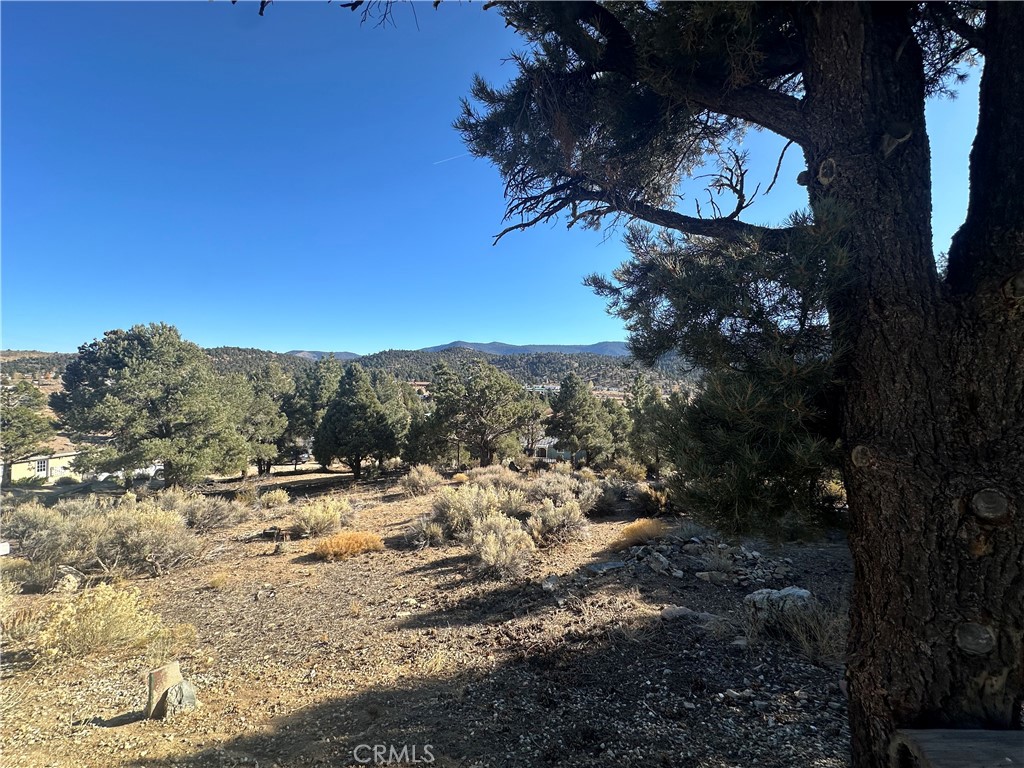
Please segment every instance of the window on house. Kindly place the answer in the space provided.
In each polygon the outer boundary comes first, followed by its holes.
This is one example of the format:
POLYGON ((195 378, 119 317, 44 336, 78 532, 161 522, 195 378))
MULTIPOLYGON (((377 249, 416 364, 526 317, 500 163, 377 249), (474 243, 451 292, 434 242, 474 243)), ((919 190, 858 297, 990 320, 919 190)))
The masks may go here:
POLYGON ((39 474, 46 475, 48 468, 48 460, 46 459, 36 460, 36 473, 39 474))

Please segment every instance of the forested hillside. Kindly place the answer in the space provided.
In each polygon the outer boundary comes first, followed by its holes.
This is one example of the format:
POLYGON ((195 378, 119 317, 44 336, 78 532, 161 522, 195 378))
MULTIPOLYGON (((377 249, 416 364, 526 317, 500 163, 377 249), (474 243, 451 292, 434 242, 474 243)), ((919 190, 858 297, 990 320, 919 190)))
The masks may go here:
MULTIPOLYGON (((633 380, 637 367, 627 358, 595 354, 553 352, 507 355, 494 355, 463 348, 451 348, 433 352, 418 350, 388 350, 361 357, 359 361, 366 369, 388 371, 401 380, 430 380, 433 366, 442 361, 461 374, 466 372, 472 360, 484 359, 523 384, 559 383, 568 373, 573 372, 598 388, 625 388, 633 380)), ((312 365, 312 360, 291 354, 274 352, 252 348, 218 347, 207 349, 216 373, 253 373, 267 363, 274 362, 291 375, 312 365)), ((35 378, 44 374, 60 375, 75 353, 49 353, 11 350, 2 353, 2 370, 5 375, 18 374, 35 378)), ((668 388, 693 379, 677 357, 662 362, 654 369, 645 372, 661 388, 668 388)))

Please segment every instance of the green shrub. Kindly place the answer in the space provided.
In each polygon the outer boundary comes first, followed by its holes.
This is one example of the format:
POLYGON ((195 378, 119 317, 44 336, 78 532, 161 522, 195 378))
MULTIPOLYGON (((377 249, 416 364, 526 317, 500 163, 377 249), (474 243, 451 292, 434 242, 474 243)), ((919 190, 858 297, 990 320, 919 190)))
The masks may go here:
POLYGON ((406 534, 408 539, 415 547, 422 548, 439 545, 445 541, 445 531, 442 525, 434 519, 433 515, 420 515, 410 524, 406 534))
POLYGON ((348 499, 336 496, 322 496, 307 502, 294 512, 292 530, 293 534, 298 537, 313 537, 322 536, 332 532, 342 526, 350 526, 354 521, 354 513, 348 499))
POLYGON ((501 513, 511 517, 521 517, 525 518, 530 512, 530 508, 527 502, 526 494, 523 491, 516 488, 503 488, 496 491, 498 509, 501 513))
POLYGON ((544 499, 551 499, 557 507, 563 505, 569 501, 576 499, 576 495, 580 488, 580 482, 567 474, 553 473, 545 473, 532 480, 526 488, 526 496, 529 501, 539 505, 544 499))
POLYGON ((435 499, 433 506, 435 521, 441 525, 447 538, 454 538, 468 531, 472 525, 474 520, 496 514, 500 514, 498 493, 492 488, 484 488, 472 483, 455 489, 447 488, 435 499))
POLYGON ((482 571, 499 577, 519 577, 529 563, 535 548, 533 541, 519 522, 499 513, 475 518, 465 539, 468 549, 475 555, 482 571))
POLYGON ((52 568, 59 564, 70 565, 87 574, 132 573, 150 573, 157 575, 198 558, 201 542, 186 526, 184 518, 178 513, 162 509, 151 500, 136 501, 134 495, 128 494, 118 502, 94 496, 63 500, 50 509, 34 503, 18 506, 7 517, 7 534, 19 540, 22 553, 36 566, 52 568))
POLYGON ((81 481, 72 476, 65 475, 58 478, 55 482, 55 486, 59 487, 63 487, 75 485, 79 485, 81 481))
POLYGON ((398 481, 398 485, 406 495, 412 497, 426 494, 444 483, 444 479, 429 465, 421 464, 412 467, 409 472, 398 481))
POLYGON ((569 501, 565 505, 556 507, 550 499, 545 499, 540 508, 531 515, 527 522, 527 528, 538 545, 547 546, 566 543, 583 537, 587 534, 589 525, 577 501, 569 501))
POLYGON ((521 476, 504 465, 492 465, 473 469, 468 472, 469 481, 485 488, 508 489, 521 489, 522 483, 521 476))

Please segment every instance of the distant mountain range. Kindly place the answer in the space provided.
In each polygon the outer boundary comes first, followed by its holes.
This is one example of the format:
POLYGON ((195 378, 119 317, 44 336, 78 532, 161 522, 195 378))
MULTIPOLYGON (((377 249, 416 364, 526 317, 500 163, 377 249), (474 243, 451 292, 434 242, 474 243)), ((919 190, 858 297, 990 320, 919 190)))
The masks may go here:
POLYGON ((283 354, 290 355, 311 361, 315 361, 327 356, 332 355, 339 361, 347 361, 362 357, 358 354, 344 351, 340 352, 309 351, 299 350, 293 350, 283 354))
MULTIPOLYGON (((468 372, 473 362, 482 358, 524 385, 556 384, 572 371, 599 389, 623 389, 629 386, 638 371, 642 369, 651 381, 667 392, 677 385, 689 386, 695 379, 695 374, 675 356, 669 356, 650 369, 644 369, 627 356, 623 342, 607 342, 590 345, 542 345, 520 346, 499 343, 477 344, 458 341, 422 350, 387 350, 361 356, 346 352, 332 353, 340 360, 357 359, 367 370, 385 370, 405 381, 429 381, 436 364, 443 362, 460 374, 468 372)), ((250 374, 273 362, 291 374, 297 375, 330 352, 296 350, 287 354, 251 348, 217 347, 206 349, 215 370, 220 374, 250 374)), ((21 374, 35 379, 59 376, 76 354, 8 350, 0 352, 0 366, 5 375, 21 374)))
POLYGON ((461 341, 425 348, 419 351, 432 352, 437 352, 453 348, 465 348, 484 353, 499 355, 518 355, 538 353, 587 353, 615 357, 628 357, 629 353, 625 342, 608 341, 587 345, 513 345, 499 342, 480 343, 461 341))
MULTIPOLYGON (((625 342, 608 341, 587 345, 514 345, 495 341, 487 343, 459 341, 425 348, 416 351, 427 352, 439 352, 451 349, 462 348, 493 355, 522 355, 540 353, 564 353, 568 354, 585 353, 614 357, 628 357, 629 353, 625 342)), ((334 352, 293 350, 286 353, 287 354, 314 361, 331 354, 340 361, 352 360, 362 356, 348 352, 334 352)))

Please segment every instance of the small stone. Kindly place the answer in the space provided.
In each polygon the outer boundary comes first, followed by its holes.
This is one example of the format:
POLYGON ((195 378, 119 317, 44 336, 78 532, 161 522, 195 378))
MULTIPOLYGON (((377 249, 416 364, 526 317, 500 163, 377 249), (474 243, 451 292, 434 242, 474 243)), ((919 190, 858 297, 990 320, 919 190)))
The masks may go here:
POLYGON ((706 571, 702 572, 696 572, 696 577, 703 580, 718 586, 722 586, 732 584, 733 580, 726 574, 720 571, 706 571))
POLYGON ((542 580, 541 585, 542 589, 547 592, 553 592, 559 584, 559 576, 552 574, 542 580))
POLYGON ((590 564, 585 568, 592 573, 598 575, 614 570, 620 569, 625 567, 626 563, 622 561, 605 561, 607 562, 595 563, 590 564))
POLYGON ((660 573, 670 569, 670 564, 666 557, 659 552, 653 552, 646 560, 646 562, 652 570, 660 573))
POLYGON ((194 687, 190 682, 183 680, 167 690, 165 697, 165 717, 170 718, 185 712, 195 709, 197 705, 196 693, 194 687))

